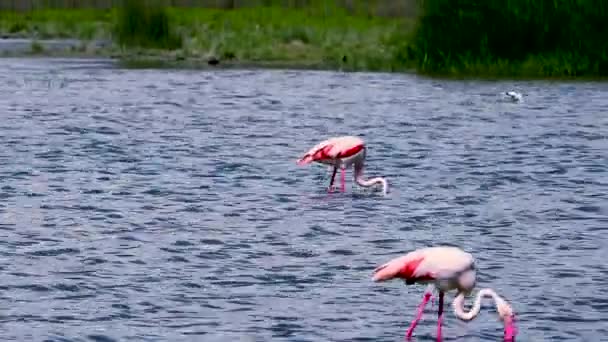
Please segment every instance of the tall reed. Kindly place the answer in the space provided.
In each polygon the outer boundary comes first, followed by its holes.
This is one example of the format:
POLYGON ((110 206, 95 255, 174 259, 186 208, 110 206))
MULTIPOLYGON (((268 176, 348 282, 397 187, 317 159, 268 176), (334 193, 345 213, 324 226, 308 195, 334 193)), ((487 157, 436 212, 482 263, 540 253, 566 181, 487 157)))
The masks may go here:
POLYGON ((608 76, 608 1, 599 0, 420 0, 421 14, 414 36, 412 51, 418 61, 420 71, 432 72, 466 71, 474 66, 509 68, 509 72, 522 72, 550 76, 581 76, 585 75, 608 76))
POLYGON ((182 43, 181 39, 174 30, 171 19, 166 9, 157 2, 148 0, 124 0, 124 4, 119 8, 114 29, 117 43, 122 46, 150 48, 175 49, 181 47, 182 43))

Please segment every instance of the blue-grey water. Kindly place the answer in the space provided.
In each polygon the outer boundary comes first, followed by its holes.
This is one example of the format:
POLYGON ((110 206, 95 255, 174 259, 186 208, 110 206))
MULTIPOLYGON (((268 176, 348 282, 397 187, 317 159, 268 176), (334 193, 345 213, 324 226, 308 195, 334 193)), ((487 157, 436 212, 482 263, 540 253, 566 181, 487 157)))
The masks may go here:
MULTIPOLYGON (((512 304, 518 318, 518 341, 608 341, 608 83, 441 81, 406 75, 296 71, 213 71, 125 70, 105 61, 33 59, 1 59, 0 64, 0 333, 3 341, 401 341, 425 289, 423 285, 406 286, 400 281, 373 283, 370 276, 377 265, 416 248, 441 244, 458 245, 476 256, 479 287, 492 287, 512 304), (321 166, 297 167, 296 158, 323 138, 345 134, 361 135, 368 144, 367 175, 387 176, 391 189, 387 196, 353 187, 352 172, 347 172, 347 192, 328 195, 329 170, 321 166), (525 95, 522 103, 503 102, 500 93, 512 89, 525 95)), ((486 301, 478 318, 468 323, 457 320, 451 311, 452 292, 447 297, 443 334, 446 341, 501 341, 503 329, 492 302, 486 301)), ((435 341, 437 302, 416 329, 415 341, 435 341)))

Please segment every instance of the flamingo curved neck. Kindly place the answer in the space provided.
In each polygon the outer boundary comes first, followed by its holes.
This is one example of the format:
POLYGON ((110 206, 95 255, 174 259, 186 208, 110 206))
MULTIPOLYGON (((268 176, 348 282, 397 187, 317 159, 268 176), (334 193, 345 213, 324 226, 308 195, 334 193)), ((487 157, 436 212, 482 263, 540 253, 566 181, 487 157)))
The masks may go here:
POLYGON ((386 196, 388 189, 388 185, 387 180, 381 177, 377 177, 369 179, 365 179, 363 176, 363 170, 364 166, 363 163, 355 163, 354 170, 355 168, 355 180, 357 184, 363 187, 371 187, 377 184, 382 184, 383 192, 386 196))
POLYGON ((475 318, 479 314, 481 306, 481 301, 482 297, 491 297, 494 299, 499 316, 504 320, 512 315, 512 311, 509 305, 497 294, 491 289, 481 289, 478 293, 470 311, 466 312, 464 308, 464 293, 460 292, 453 301, 453 307, 455 315, 462 320, 469 321, 475 318))
POLYGON ((362 177, 357 177, 356 180, 357 184, 358 184, 363 187, 370 187, 375 185, 376 184, 381 184, 383 188, 383 193, 386 194, 388 186, 387 182, 384 178, 380 177, 370 178, 372 179, 367 179, 367 180, 362 177))

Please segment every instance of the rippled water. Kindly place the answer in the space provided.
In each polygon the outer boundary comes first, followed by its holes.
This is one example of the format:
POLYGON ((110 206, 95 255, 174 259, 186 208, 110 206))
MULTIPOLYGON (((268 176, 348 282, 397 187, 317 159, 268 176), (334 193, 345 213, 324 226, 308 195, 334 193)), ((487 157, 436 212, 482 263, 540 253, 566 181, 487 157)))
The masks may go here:
MULTIPOLYGON (((403 75, 293 71, 207 71, 123 70, 103 61, 70 61, 39 59, 1 59, 0 66, 0 332, 3 340, 25 341, 401 341, 423 293, 424 286, 406 286, 401 282, 371 283, 372 268, 411 249, 438 244, 459 245, 477 257, 479 287, 493 287, 514 305, 519 321, 519 341, 608 341, 608 253, 608 83, 583 83, 442 81, 403 75), (339 133, 361 135, 368 143, 368 175, 386 175, 392 188, 389 196, 354 188, 348 172, 347 193, 326 194, 329 172, 322 166, 297 167, 294 160, 319 140, 339 133), (501 102, 500 92, 513 89, 524 93, 524 103, 501 102)), ((503 329, 489 301, 478 318, 468 324, 456 319, 447 303, 444 330, 445 341, 500 341, 503 329)), ((436 303, 416 330, 416 341, 436 340, 436 303)))

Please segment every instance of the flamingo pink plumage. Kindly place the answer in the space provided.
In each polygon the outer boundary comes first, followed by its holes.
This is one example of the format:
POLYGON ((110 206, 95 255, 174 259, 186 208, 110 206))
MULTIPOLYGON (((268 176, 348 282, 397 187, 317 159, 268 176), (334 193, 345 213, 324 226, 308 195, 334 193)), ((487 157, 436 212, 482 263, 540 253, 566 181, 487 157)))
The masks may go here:
POLYGON ((462 320, 469 321, 476 317, 480 310, 481 297, 488 296, 494 299, 499 317, 504 323, 504 340, 514 342, 516 333, 514 323, 514 315, 511 306, 491 289, 481 289, 478 293, 472 309, 468 312, 464 312, 464 295, 472 291, 476 284, 474 260, 473 256, 459 248, 448 246, 439 246, 419 249, 396 258, 378 267, 374 271, 373 280, 377 282, 396 278, 403 279, 407 285, 418 283, 425 283, 429 285, 419 306, 417 315, 406 332, 406 339, 410 339, 415 328, 422 316, 424 308, 431 297, 433 285, 439 292, 437 340, 441 342, 441 327, 443 316, 443 305, 444 293, 451 290, 457 290, 457 295, 452 303, 455 315, 462 320))
POLYGON ((330 138, 319 143, 306 152, 297 162, 298 165, 305 165, 314 162, 333 166, 333 172, 328 191, 332 190, 335 177, 338 168, 341 168, 341 191, 345 192, 345 169, 353 165, 355 182, 359 185, 365 187, 370 187, 376 184, 381 184, 383 188, 383 193, 386 194, 388 190, 388 185, 386 180, 381 177, 372 178, 367 180, 363 178, 363 172, 366 152, 366 148, 362 139, 352 136, 342 136, 330 138))

